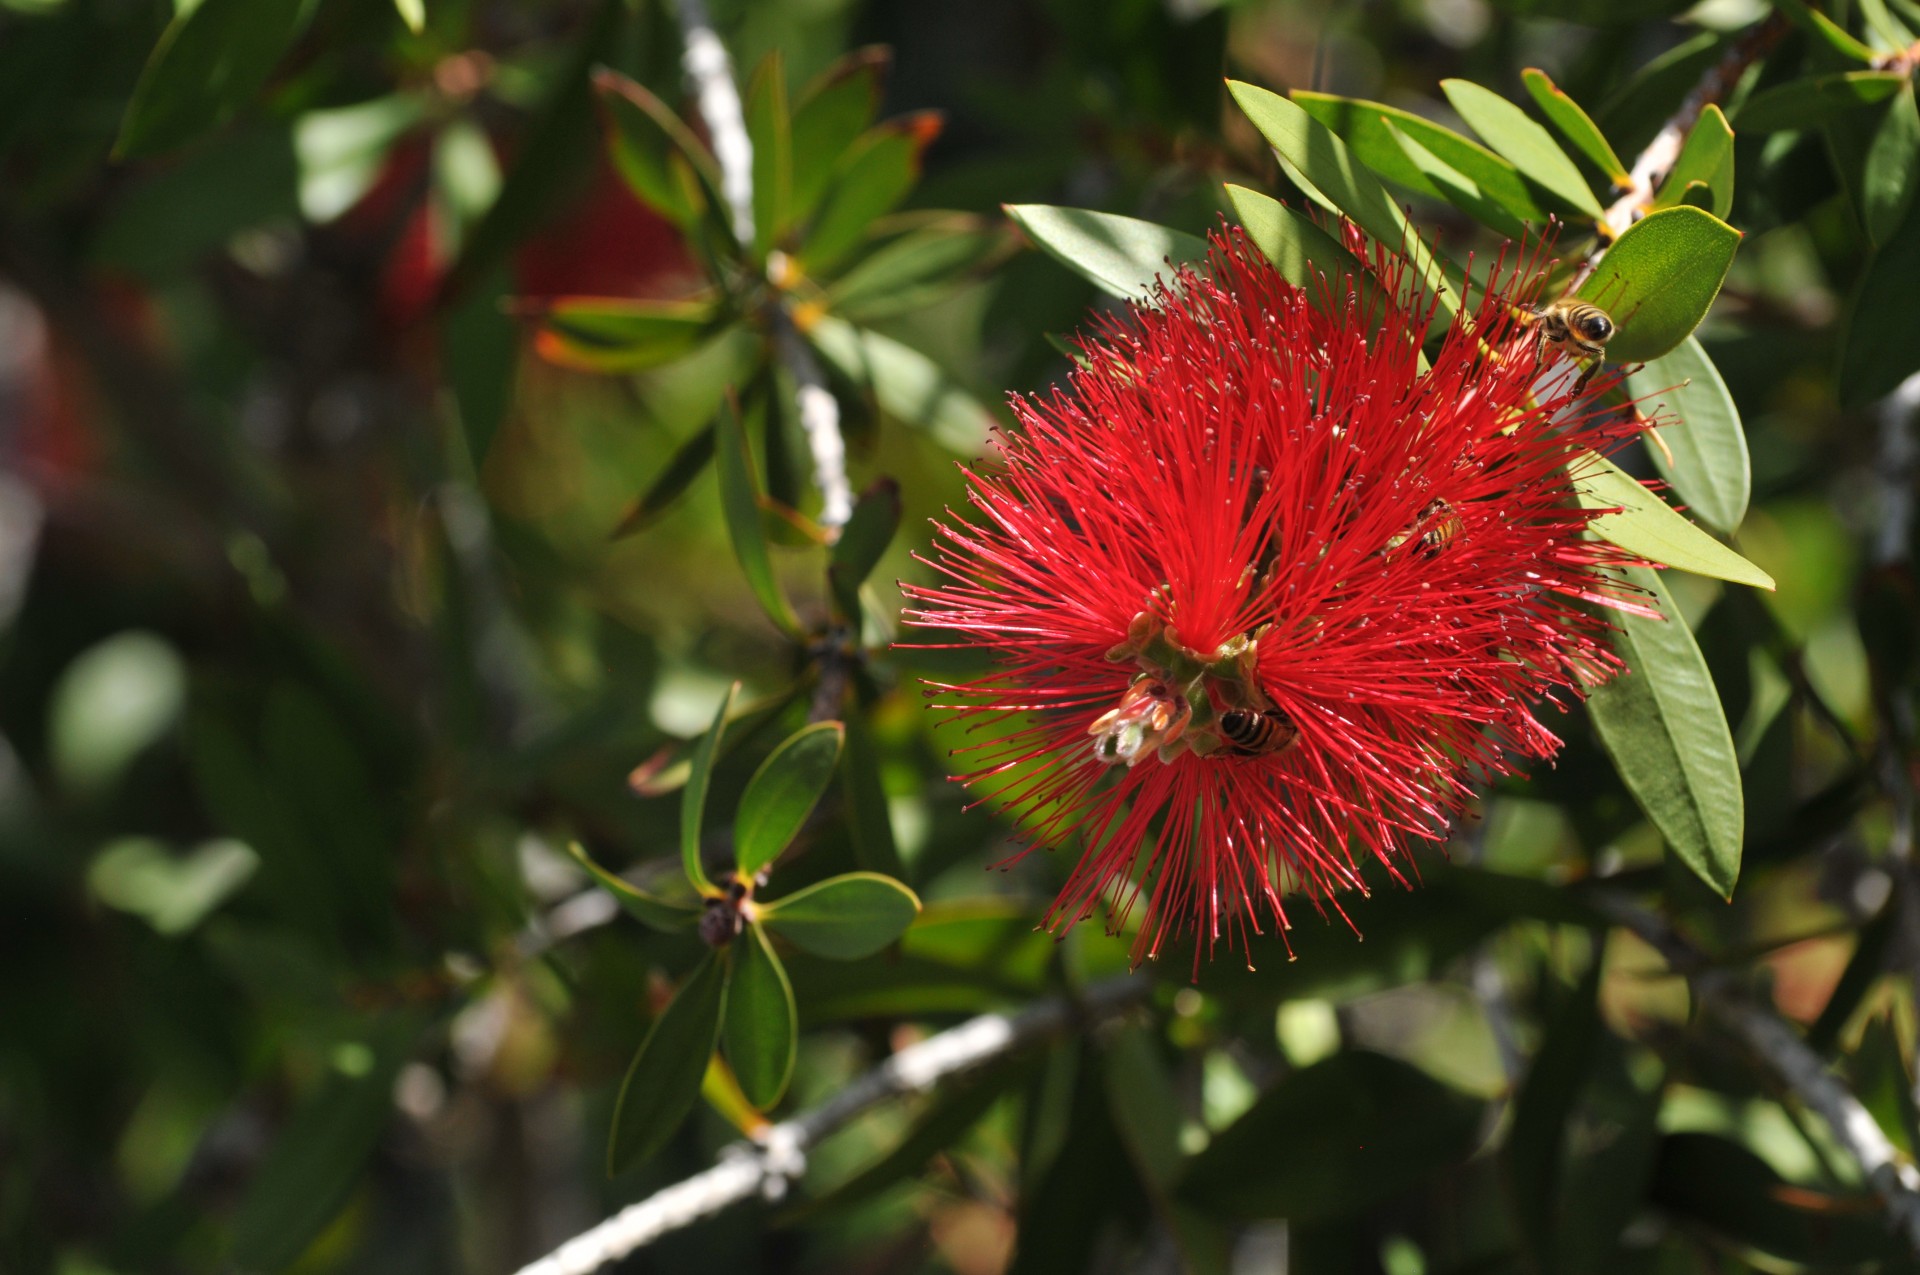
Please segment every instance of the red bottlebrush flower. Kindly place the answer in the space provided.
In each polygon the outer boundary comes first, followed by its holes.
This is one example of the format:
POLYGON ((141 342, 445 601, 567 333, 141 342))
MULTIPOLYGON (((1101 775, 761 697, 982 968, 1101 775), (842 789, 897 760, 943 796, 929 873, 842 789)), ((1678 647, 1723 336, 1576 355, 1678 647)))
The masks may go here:
POLYGON ((1569 371, 1538 383, 1554 356, 1519 308, 1539 286, 1537 273, 1509 270, 1446 335, 1428 371, 1418 364, 1433 312, 1403 303, 1314 296, 1288 283, 1237 229, 1215 236, 1205 273, 1183 268, 1148 307, 1102 322, 1065 390, 1013 401, 1022 429, 998 439, 1004 465, 968 476, 976 519, 941 524, 933 562, 943 582, 910 590, 909 623, 942 628, 997 658, 997 672, 968 684, 936 684, 989 738, 967 750, 970 785, 1000 797, 1034 843, 1051 848, 1080 837, 1081 859, 1046 922, 1064 931, 1111 894, 1116 926, 1145 895, 1135 961, 1190 926, 1211 944, 1262 930, 1260 898, 1284 932, 1284 892, 1301 890, 1321 909, 1341 889, 1365 889, 1358 867, 1370 856, 1401 883, 1411 841, 1442 839, 1478 779, 1511 770, 1510 756, 1549 757, 1560 743, 1533 715, 1560 690, 1576 694, 1617 668, 1592 605, 1636 607, 1626 586, 1597 570, 1624 557, 1582 534, 1593 514, 1577 506, 1567 468, 1585 449, 1617 442, 1635 427, 1581 414, 1569 371))

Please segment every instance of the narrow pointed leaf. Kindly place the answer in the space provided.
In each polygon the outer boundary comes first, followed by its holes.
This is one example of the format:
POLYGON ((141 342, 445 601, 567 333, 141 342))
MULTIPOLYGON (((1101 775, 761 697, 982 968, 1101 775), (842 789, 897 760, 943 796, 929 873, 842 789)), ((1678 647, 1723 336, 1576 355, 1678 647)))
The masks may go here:
POLYGON ((718 332, 725 319, 717 300, 659 301, 607 298, 575 297, 559 299, 545 312, 534 344, 539 355, 554 363, 582 370, 607 373, 638 371, 662 365, 688 355, 718 332))
POLYGON ((136 157, 175 147, 228 120, 262 87, 297 30, 303 7, 300 0, 203 0, 198 6, 179 12, 168 25, 149 58, 130 99, 114 149, 116 158, 136 157))
MULTIPOLYGON (((698 895, 678 901, 646 889, 606 869, 591 858, 577 842, 569 842, 568 853, 631 915, 652 928, 667 932, 683 931, 696 925, 702 912, 698 895)), ((664 866, 671 865, 677 873, 685 871, 682 866, 668 859, 664 866)))
POLYGON ((752 591, 769 618, 788 635, 798 635, 802 628, 773 571, 760 510, 760 488, 737 407, 732 401, 722 404, 716 419, 716 459, 723 510, 735 553, 752 591))
POLYGON ((1228 183, 1224 189, 1249 240, 1273 263, 1281 275, 1295 286, 1314 293, 1324 283, 1337 297, 1344 294, 1349 278, 1359 287, 1371 277, 1364 265, 1315 222, 1277 200, 1248 188, 1228 183))
POLYGON ((1156 280, 1169 280, 1178 266, 1206 259, 1208 243, 1199 236, 1129 217, 1087 210, 1046 205, 1008 205, 1004 210, 1040 248, 1108 293, 1125 300, 1142 301, 1151 297, 1156 280))
POLYGON ((1915 201, 1901 226, 1865 263, 1846 313, 1837 381, 1841 403, 1849 407, 1871 403, 1893 391, 1906 377, 1920 370, 1920 306, 1914 305, 1914 280, 1920 277, 1920 201, 1915 201))
POLYGON ((606 122, 613 164, 636 196, 681 226, 690 227, 712 207, 718 209, 719 171, 711 152, 665 103, 639 83, 604 67, 594 74, 593 83, 606 122))
POLYGON ((1659 497, 1603 457, 1589 453, 1576 462, 1576 489, 1581 506, 1591 509, 1612 508, 1619 511, 1595 518, 1589 527, 1596 535, 1646 560, 1702 575, 1771 590, 1776 584, 1767 573, 1704 532, 1659 497))
POLYGON ((876 46, 853 51, 829 68, 796 99, 791 125, 791 216, 797 220, 809 219, 828 184, 843 153, 872 126, 880 105, 882 81, 891 59, 890 51, 876 46))
POLYGON ((1915 42, 1915 33, 1893 15, 1884 0, 1860 0, 1860 11, 1869 29, 1892 51, 1904 51, 1915 42))
POLYGON ((892 876, 902 875, 902 867, 892 829, 886 794, 881 778, 879 753, 875 746, 866 708, 858 703, 847 707, 844 774, 842 787, 846 803, 849 834, 853 842, 857 862, 865 869, 892 876))
MULTIPOLYGON (((682 790, 690 780, 694 759, 706 738, 704 734, 696 738, 664 746, 630 773, 627 780, 629 788, 640 798, 651 798, 682 790)), ((778 716, 800 694, 801 684, 796 682, 783 689, 744 704, 737 704, 729 715, 725 738, 715 755, 719 757, 727 755, 752 738, 778 716)))
POLYGON ((753 205, 756 249, 761 257, 774 248, 789 222, 792 197, 792 161, 791 124, 782 56, 777 49, 769 53, 754 74, 745 98, 744 113, 752 149, 753 205))
POLYGON ((424 31, 426 22, 425 0, 394 0, 395 7, 403 22, 412 33, 419 34, 424 31))
POLYGON ((1369 168, 1389 180, 1437 198, 1448 198, 1447 192, 1432 182, 1410 159, 1388 129, 1388 125, 1419 144, 1512 216, 1537 226, 1544 224, 1548 216, 1513 165, 1477 142, 1415 114, 1382 103, 1295 90, 1290 97, 1308 113, 1338 134, 1369 168))
POLYGON ((1527 116, 1522 109, 1491 90, 1463 79, 1442 80, 1441 87, 1456 111, 1492 149, 1514 164, 1521 173, 1578 211, 1598 218, 1604 211, 1578 169, 1546 130, 1527 116))
POLYGON ((1886 106, 1868 148, 1862 173, 1862 221, 1873 244, 1885 243, 1904 220, 1920 180, 1920 114, 1913 82, 1909 80, 1886 106))
POLYGON ((1490 199, 1469 179, 1442 161, 1417 140, 1387 120, 1386 128, 1409 160, 1450 202, 1482 223, 1514 239, 1521 239, 1526 233, 1525 225, 1494 200, 1490 199))
POLYGON ((864 322, 921 309, 984 273, 1011 245, 1011 236, 972 217, 956 218, 899 236, 852 266, 826 289, 825 308, 848 319, 864 322))
POLYGON ((711 727, 699 742, 692 757, 690 773, 682 793, 681 822, 681 857, 687 879, 701 894, 711 896, 719 893, 704 872, 701 853, 701 834, 705 802, 715 760, 725 729, 727 718, 741 685, 736 681, 730 686, 716 712, 711 727))
POLYGON ((772 931, 804 951, 829 959, 852 960, 869 956, 898 939, 912 923, 920 908, 919 898, 902 883, 869 871, 835 876, 776 901, 760 905, 761 921, 772 931))
POLYGON ((1668 353, 1696 329, 1716 298, 1742 238, 1741 233, 1706 211, 1687 205, 1655 211, 1629 227, 1606 253, 1577 295, 1605 309, 1613 318, 1618 332, 1606 349, 1608 360, 1618 363, 1642 362, 1668 353))
POLYGON ((1778 7, 1841 55, 1862 62, 1871 62, 1877 56, 1872 48, 1849 33, 1825 14, 1812 8, 1802 0, 1778 0, 1778 7))
POLYGON ((617 1102, 608 1154, 609 1175, 649 1158, 673 1135, 693 1106, 718 1037, 726 994, 726 967, 716 953, 709 952, 683 984, 674 999, 654 1023, 626 1073, 617 1102))
POLYGON ((1568 140, 1620 187, 1630 185, 1630 175, 1611 145, 1586 111, 1538 68, 1528 68, 1523 73, 1523 79, 1529 92, 1540 109, 1568 140))
POLYGON ((741 877, 752 877, 776 858, 797 833, 831 781, 845 734, 838 720, 810 725, 784 741, 765 761, 751 779, 738 808, 734 829, 736 864, 741 877))
POLYGON ((727 991, 723 1045, 726 1057, 746 1099, 763 1112, 782 1098, 791 1079, 797 1046, 797 1014, 792 989, 785 970, 758 925, 749 925, 730 947, 732 968, 727 991))
POLYGON ((715 447, 715 426, 707 424, 677 450, 646 492, 626 511, 609 538, 620 538, 641 530, 671 506, 712 461, 715 447))
POLYGON ((1629 395, 1643 399, 1641 410, 1678 418, 1658 432, 1673 460, 1654 445, 1647 450, 1679 499, 1694 515, 1719 532, 1732 534, 1745 517, 1751 490, 1751 463, 1737 407, 1713 363, 1695 338, 1690 337, 1678 347, 1630 374, 1626 385, 1629 395))
POLYGON ((1701 113, 1686 139, 1678 158, 1656 195, 1651 207, 1658 209, 1688 202, 1685 198, 1688 187, 1695 183, 1704 184, 1711 192, 1711 200, 1706 206, 1717 217, 1725 219, 1732 207, 1734 191, 1733 131, 1717 105, 1709 104, 1701 113))
POLYGON ((861 615, 859 591, 881 558, 899 526, 901 511, 899 484, 891 478, 883 478, 860 496, 830 555, 828 571, 830 591, 843 621, 857 625, 861 615))
POLYGON ((1853 112, 1887 101, 1908 83, 1908 77, 1894 71, 1854 71, 1792 80, 1754 94, 1741 105, 1733 121, 1741 133, 1759 133, 1817 129, 1840 121, 1853 112))
POLYGON ((1712 678, 1699 648, 1655 570, 1630 567, 1628 577, 1650 593, 1665 621, 1623 612, 1615 616, 1614 646, 1629 670, 1591 693, 1589 713, 1618 774, 1678 858, 1719 894, 1730 897, 1739 872, 1744 826, 1744 804, 1738 758, 1712 678))
POLYGON ((839 160, 811 223, 804 229, 797 255, 810 271, 833 263, 861 240, 874 220, 895 206, 919 179, 924 151, 939 134, 942 121, 937 113, 925 112, 878 126, 858 140, 839 160))
POLYGON ((977 456, 984 447, 995 420, 984 406, 928 357, 890 337, 858 327, 830 315, 822 315, 808 329, 808 339, 825 359, 854 384, 870 389, 880 409, 895 420, 922 429, 948 449, 963 456, 977 456))
POLYGON ((1337 136, 1291 100, 1250 84, 1229 80, 1229 89, 1245 113, 1279 155, 1358 226, 1391 249, 1406 254, 1415 279, 1435 296, 1443 319, 1452 317, 1460 304, 1427 244, 1419 236, 1388 192, 1337 136))

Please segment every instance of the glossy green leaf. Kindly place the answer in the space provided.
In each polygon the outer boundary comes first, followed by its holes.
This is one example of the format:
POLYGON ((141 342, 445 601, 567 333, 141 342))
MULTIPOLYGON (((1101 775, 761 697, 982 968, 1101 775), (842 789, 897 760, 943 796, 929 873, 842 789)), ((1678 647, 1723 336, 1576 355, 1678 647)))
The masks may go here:
POLYGON ((1679 346, 1628 375, 1627 391, 1647 414, 1675 418, 1658 432, 1667 449, 1649 445, 1649 455, 1682 503, 1699 519, 1717 531, 1732 534, 1745 518, 1751 490, 1751 463, 1737 407, 1713 362, 1695 338, 1690 337, 1679 346))
POLYGON ((858 864, 864 869, 896 877, 904 874, 893 832, 886 793, 881 776, 881 761, 864 706, 854 702, 846 707, 846 732, 843 783, 849 834, 858 864))
POLYGON ((1235 1218, 1285 1218, 1298 1225, 1358 1215, 1462 1161, 1473 1151, 1482 1105, 1455 1092, 1409 1064, 1378 1054, 1350 1049, 1287 1076, 1267 1090, 1247 1113, 1212 1140, 1191 1162, 1177 1190, 1180 1198, 1200 1211, 1235 1218))
POLYGON ((608 68, 596 70, 592 82, 606 122, 613 164, 636 196, 684 228, 701 221, 708 211, 723 207, 718 195, 720 177, 717 164, 708 148, 666 104, 642 85, 608 68))
POLYGON ((1628 186, 1631 180, 1627 169, 1589 114, 1567 94, 1543 71, 1537 68, 1523 70, 1523 79, 1529 92, 1540 109, 1568 140, 1620 187, 1628 186))
POLYGON ((856 872, 829 878, 774 902, 759 904, 761 919, 768 928, 807 953, 836 960, 855 960, 871 955, 898 939, 909 928, 920 909, 919 897, 900 882, 872 872, 856 872))
POLYGON ((652 484, 624 513, 609 538, 620 538, 642 530, 670 507, 712 462, 715 448, 715 426, 708 424, 700 429, 675 451, 652 484))
POLYGON ((1867 70, 1816 76, 1793 80, 1753 94, 1739 107, 1734 121, 1740 133, 1761 133, 1817 129, 1843 120, 1854 112, 1887 101, 1909 82, 1907 77, 1896 72, 1867 70))
POLYGON ((261 89, 297 30, 303 9, 302 0, 203 0, 196 6, 181 10, 168 25, 146 63, 126 109, 115 146, 115 155, 123 159, 173 148, 228 120, 261 89))
POLYGON ((1584 508, 1618 510, 1595 518, 1589 526, 1595 534, 1643 559, 1698 574, 1767 589, 1776 587, 1770 575, 1704 532, 1660 498, 1605 458, 1590 452, 1575 462, 1577 497, 1584 508))
POLYGON ((1171 279, 1178 266, 1206 259, 1208 243, 1199 236, 1129 217, 1082 209, 1043 205, 1008 205, 1005 211, 1041 249, 1115 297, 1139 302, 1151 298, 1157 281, 1171 279))
POLYGON ((608 1151, 608 1169, 610 1176, 653 1155, 672 1137, 693 1106, 719 1035, 727 989, 726 965, 716 952, 708 952, 683 983, 674 998, 652 1026, 627 1071, 618 1096, 608 1151))
POLYGON ((808 331, 808 338, 821 355, 850 381, 871 391, 880 409, 892 418, 921 429, 950 450, 965 456, 977 456, 983 449, 995 420, 983 405, 926 356, 891 338, 831 316, 820 316, 808 331))
POLYGON ((1655 570, 1629 567, 1628 578, 1646 590, 1665 620, 1619 612, 1610 617, 1616 626, 1613 642, 1628 671, 1593 691, 1588 709, 1601 741, 1623 781, 1678 858, 1719 894, 1730 897, 1738 876, 1744 831, 1744 806, 1738 757, 1704 657, 1655 570))
POLYGON ((1545 129, 1528 117, 1522 109, 1496 93, 1464 79, 1442 80, 1441 87, 1456 111, 1493 150, 1514 164, 1522 174, 1578 211, 1598 218, 1604 211, 1577 167, 1545 129))
POLYGON ((1448 192, 1428 179, 1386 127, 1390 125, 1462 177, 1507 215, 1537 226, 1544 224, 1548 216, 1513 165, 1478 143, 1415 114, 1380 103, 1295 90, 1291 98, 1317 120, 1337 133, 1370 168, 1389 180, 1437 198, 1450 198, 1448 192))
POLYGON ((1292 101, 1244 82, 1228 80, 1229 91, 1276 152, 1308 182, 1376 240, 1406 255, 1416 279, 1435 295, 1443 320, 1458 310, 1458 298, 1446 281, 1436 258, 1386 190, 1337 136, 1292 101))
POLYGON ((837 163, 813 219, 801 235, 797 256, 811 272, 833 263, 859 242, 876 218, 893 208, 917 182, 925 149, 939 133, 940 122, 938 114, 924 113, 884 123, 860 137, 837 163))
POLYGON ((1908 376, 1920 370, 1920 306, 1915 306, 1913 281, 1920 276, 1920 201, 1913 202, 1903 223, 1864 264, 1845 315, 1837 384, 1841 405, 1851 407, 1873 402, 1891 392, 1908 376))
POLYGON ((1849 33, 1825 14, 1811 7, 1802 0, 1778 0, 1778 7, 1841 55, 1862 62, 1871 62, 1877 56, 1872 48, 1849 33))
POLYGON ((830 553, 828 571, 830 591, 842 621, 857 625, 861 615, 859 591, 885 552, 899 526, 901 515, 899 482, 884 477, 866 490, 855 503, 851 515, 830 553))
POLYGON ((535 349, 550 362, 587 371, 621 373, 655 367, 686 356, 717 333, 724 318, 716 300, 664 301, 582 297, 557 299, 543 315, 535 349))
POLYGON ((249 1178, 233 1227, 232 1261, 243 1270, 270 1271, 291 1267, 349 1201, 394 1114, 393 1084, 416 1032, 415 1024, 398 1021, 381 1025, 371 1043, 354 1042, 352 1052, 342 1055, 357 1061, 353 1069, 337 1069, 298 1106, 249 1178))
POLYGON ((1861 217, 1870 239, 1875 244, 1885 243, 1905 219, 1920 180, 1920 114, 1913 82, 1909 80, 1886 106, 1868 147, 1861 176, 1861 217))
POLYGON ((797 1010, 787 974, 759 925, 749 925, 728 948, 732 966, 727 987, 723 1041, 724 1053, 746 1099, 762 1112, 772 1107, 784 1094, 792 1075, 797 1047, 797 1010))
POLYGON ((417 35, 424 31, 427 17, 424 0, 394 0, 396 10, 409 31, 417 35))
POLYGON ((925 308, 978 274, 1004 250, 1009 237, 991 230, 974 218, 958 218, 904 234, 859 261, 828 287, 824 303, 829 311, 861 323, 925 308))
POLYGON ((760 487, 737 406, 730 401, 721 407, 716 418, 716 458, 722 505, 736 557, 758 602, 774 623, 789 635, 797 635, 803 630, 773 571, 761 516, 760 487))
POLYGON ((1658 209, 1688 202, 1684 197, 1691 183, 1704 184, 1712 194, 1706 208, 1723 220, 1731 210, 1734 190, 1733 132, 1717 105, 1709 104, 1701 113, 1686 139, 1672 169, 1655 196, 1652 207, 1658 209))
POLYGON ((682 864, 688 881, 703 895, 713 896, 719 893, 704 871, 701 849, 701 836, 706 796, 711 780, 711 775, 732 706, 741 686, 736 681, 729 688, 717 709, 708 732, 700 740, 691 759, 691 769, 682 794, 680 832, 682 864))
POLYGON ((1646 361, 1669 352, 1695 330, 1715 300, 1743 236, 1711 213, 1686 205, 1651 213, 1628 228, 1603 257, 1576 295, 1604 308, 1614 319, 1618 331, 1607 347, 1609 360, 1618 363, 1646 361))
POLYGON ((1248 238, 1275 266, 1281 275, 1295 286, 1316 294, 1323 282, 1336 298, 1345 295, 1349 285, 1365 289, 1371 276, 1362 263, 1328 233, 1310 219, 1267 195, 1230 183, 1224 189, 1248 238))
POLYGON ((812 724, 785 740, 765 760, 750 781, 742 797, 733 827, 737 870, 744 879, 754 877, 781 853, 798 832, 830 784, 844 738, 844 729, 838 720, 812 724))
MULTIPOLYGON (((679 892, 683 897, 673 898, 664 889, 658 892, 644 888, 606 869, 591 858, 577 842, 570 842, 567 849, 571 857, 631 915, 652 928, 667 932, 685 931, 698 923, 702 906, 699 896, 685 890, 684 865, 674 860, 657 861, 654 876, 661 877, 660 868, 670 868, 683 888, 679 892)), ((664 879, 660 885, 671 888, 664 879)))
POLYGON ((1385 126, 1408 159, 1452 204, 1503 235, 1519 240, 1527 234, 1525 224, 1484 193, 1469 179, 1436 156, 1420 142, 1387 121, 1385 126))
POLYGON ((793 177, 791 125, 783 60, 778 48, 767 54, 755 72, 745 95, 743 110, 752 151, 752 190, 756 249, 762 258, 778 241, 790 221, 793 177))
POLYGON ((851 52, 833 65, 796 98, 791 124, 792 216, 799 221, 810 217, 827 187, 844 152, 871 127, 880 107, 882 80, 892 57, 886 48, 870 47, 851 52))

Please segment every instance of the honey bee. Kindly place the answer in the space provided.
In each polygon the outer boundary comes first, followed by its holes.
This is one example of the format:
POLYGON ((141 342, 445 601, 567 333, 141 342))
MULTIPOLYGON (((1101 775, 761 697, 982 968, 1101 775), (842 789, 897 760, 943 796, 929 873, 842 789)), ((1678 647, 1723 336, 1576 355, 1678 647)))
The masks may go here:
POLYGON ((1423 508, 1411 528, 1392 537, 1385 547, 1390 551, 1417 537, 1417 549, 1424 556, 1431 558, 1437 556, 1443 548, 1465 532, 1465 523, 1451 504, 1442 499, 1435 499, 1423 508))
POLYGON ((1219 719, 1219 732, 1230 754, 1245 756, 1262 756, 1283 751, 1299 738, 1299 728, 1283 710, 1272 708, 1263 711, 1235 708, 1223 712, 1219 719))
POLYGON ((1615 334, 1616 326, 1610 316, 1597 305, 1572 297, 1563 297, 1547 305, 1532 307, 1523 320, 1538 332, 1543 343, 1571 357, 1591 360, 1574 388, 1577 395, 1603 365, 1605 347, 1615 334))

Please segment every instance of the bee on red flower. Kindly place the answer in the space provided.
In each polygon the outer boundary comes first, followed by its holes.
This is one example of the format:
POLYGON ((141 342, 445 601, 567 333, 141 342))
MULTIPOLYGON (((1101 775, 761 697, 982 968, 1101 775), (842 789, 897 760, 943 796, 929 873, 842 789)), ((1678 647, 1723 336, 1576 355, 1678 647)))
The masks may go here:
MULTIPOLYGON (((998 657, 990 676, 935 688, 981 729, 961 778, 1006 807, 1035 846, 1079 845, 1080 859, 1046 923, 1061 932, 1104 903, 1116 929, 1144 899, 1133 958, 1153 957, 1173 935, 1195 930, 1198 950, 1288 924, 1285 895, 1300 891, 1321 909, 1362 882, 1368 858, 1404 885, 1411 844, 1444 839, 1478 783, 1559 747, 1535 712, 1612 674, 1603 608, 1640 606, 1608 569, 1627 559, 1584 533, 1595 513, 1578 505, 1569 470, 1642 426, 1581 410, 1566 377, 1543 378, 1525 316, 1540 279, 1528 268, 1496 269, 1487 291, 1443 333, 1428 368, 1420 362, 1434 314, 1430 304, 1295 287, 1235 228, 1215 234, 1205 268, 1181 268, 1148 303, 1101 321, 1064 389, 1013 401, 1020 428, 999 438, 1000 464, 968 473, 972 515, 938 524, 935 585, 910 588, 907 619, 998 657)), ((1393 256, 1374 250, 1386 297, 1401 295, 1393 256)))

